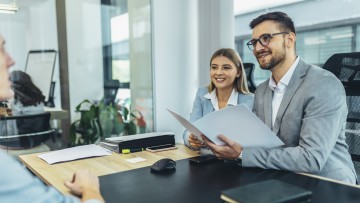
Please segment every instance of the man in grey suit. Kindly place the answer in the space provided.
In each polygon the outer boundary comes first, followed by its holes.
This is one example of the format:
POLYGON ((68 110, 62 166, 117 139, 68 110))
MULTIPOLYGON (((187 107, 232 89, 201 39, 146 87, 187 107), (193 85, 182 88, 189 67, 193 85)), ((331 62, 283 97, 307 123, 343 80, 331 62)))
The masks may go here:
POLYGON ((276 169, 309 173, 355 184, 357 178, 345 139, 345 129, 347 110, 345 91, 340 81, 331 73, 323 69, 306 63, 297 56, 295 48, 296 34, 293 21, 287 14, 280 12, 273 12, 259 16, 250 23, 250 28, 253 29, 252 38, 247 44, 258 61, 262 69, 271 71, 272 76, 258 87, 255 94, 254 111, 259 118, 286 144, 282 147, 269 149, 265 148, 246 148, 222 135, 218 137, 227 144, 223 146, 216 146, 204 137, 205 142, 219 159, 234 159, 242 162, 242 167, 259 167, 267 169, 276 169))

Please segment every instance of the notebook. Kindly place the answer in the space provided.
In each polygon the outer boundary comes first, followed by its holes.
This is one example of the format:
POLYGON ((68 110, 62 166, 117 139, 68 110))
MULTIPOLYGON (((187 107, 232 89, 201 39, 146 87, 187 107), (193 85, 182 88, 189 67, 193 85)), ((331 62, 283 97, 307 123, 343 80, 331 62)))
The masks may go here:
POLYGON ((269 180, 242 186, 225 190, 221 192, 221 199, 226 202, 233 203, 296 203, 309 201, 312 195, 312 192, 291 184, 276 180, 269 180))

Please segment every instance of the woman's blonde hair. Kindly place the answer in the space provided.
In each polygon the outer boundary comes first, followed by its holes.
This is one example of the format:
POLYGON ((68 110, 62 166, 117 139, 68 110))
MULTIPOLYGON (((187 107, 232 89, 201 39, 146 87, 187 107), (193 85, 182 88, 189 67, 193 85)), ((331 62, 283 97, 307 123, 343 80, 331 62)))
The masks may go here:
MULTIPOLYGON (((210 60, 210 67, 213 60, 217 57, 222 56, 227 58, 234 63, 238 71, 241 73, 240 76, 235 78, 233 85, 236 91, 237 91, 244 94, 251 94, 248 88, 246 75, 242 61, 240 57, 236 51, 230 48, 223 48, 218 50, 212 55, 212 56, 210 60)), ((211 81, 209 87, 208 85, 209 92, 212 92, 216 87, 211 81)))

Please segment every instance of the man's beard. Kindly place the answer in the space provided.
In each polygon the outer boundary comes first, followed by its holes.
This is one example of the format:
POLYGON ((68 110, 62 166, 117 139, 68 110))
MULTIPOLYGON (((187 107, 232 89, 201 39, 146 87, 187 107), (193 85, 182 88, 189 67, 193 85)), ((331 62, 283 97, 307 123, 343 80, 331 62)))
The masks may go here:
MULTIPOLYGON (((257 57, 257 60, 260 66, 263 70, 271 70, 276 66, 284 61, 286 57, 285 44, 284 42, 283 47, 283 48, 282 52, 277 55, 276 55, 272 57, 271 56, 270 62, 265 64, 261 65, 259 60, 257 57)), ((271 50, 270 52, 269 50, 270 54, 272 54, 271 50)))

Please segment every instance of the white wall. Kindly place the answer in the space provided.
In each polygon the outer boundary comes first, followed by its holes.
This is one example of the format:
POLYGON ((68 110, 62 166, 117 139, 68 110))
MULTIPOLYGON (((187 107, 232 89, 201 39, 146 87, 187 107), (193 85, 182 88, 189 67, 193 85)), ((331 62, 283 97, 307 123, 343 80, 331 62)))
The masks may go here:
POLYGON ((101 33, 101 17, 100 0, 81 0, 83 1, 66 0, 67 35, 69 80, 70 106, 71 119, 72 121, 81 116, 74 112, 77 105, 85 99, 93 100, 96 99, 100 100, 103 95, 103 63, 101 33))
POLYGON ((188 0, 152 0, 152 8, 153 22, 152 21, 153 48, 154 102, 155 118, 155 131, 172 131, 176 133, 177 142, 183 129, 166 110, 167 107, 183 115, 188 115, 198 84, 198 56, 197 5, 196 1, 188 0))
POLYGON ((191 111, 197 88, 208 84, 209 80, 209 63, 210 57, 215 50, 221 47, 233 47, 234 42, 233 27, 234 21, 233 14, 233 1, 229 0, 200 0, 196 1, 192 0, 152 0, 153 27, 152 31, 153 37, 153 58, 154 92, 155 126, 155 131, 172 131, 176 133, 176 142, 182 142, 182 133, 184 129, 165 109, 168 108, 173 110, 186 117, 188 117, 191 111))
POLYGON ((12 69, 15 70, 24 70, 26 61, 27 53, 28 49, 26 39, 27 41, 26 34, 27 33, 26 20, 29 15, 29 8, 24 8, 15 14, 6 14, 0 13, 0 32, 6 41, 5 47, 8 52, 16 62, 12 69))

